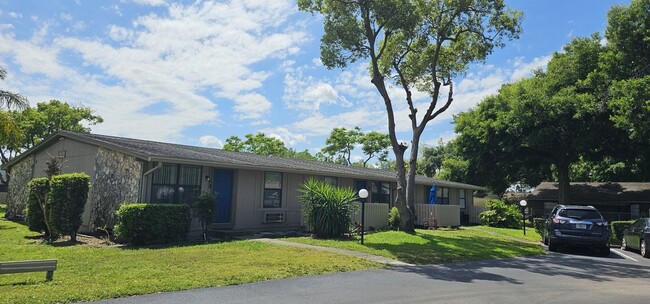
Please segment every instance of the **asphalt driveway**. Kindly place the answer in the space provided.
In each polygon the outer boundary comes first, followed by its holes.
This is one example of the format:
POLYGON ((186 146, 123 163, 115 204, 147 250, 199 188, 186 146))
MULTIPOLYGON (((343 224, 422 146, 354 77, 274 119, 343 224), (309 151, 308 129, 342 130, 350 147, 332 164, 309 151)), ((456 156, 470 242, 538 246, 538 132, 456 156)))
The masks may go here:
POLYGON ((589 252, 569 251, 541 256, 428 266, 398 267, 383 270, 365 271, 286 279, 233 286, 164 293, 103 301, 98 303, 132 304, 155 303, 280 303, 285 304, 298 303, 497 303, 650 303, 650 288, 646 287, 650 279, 650 262, 646 259, 628 259, 614 252, 608 257, 599 257, 589 252))

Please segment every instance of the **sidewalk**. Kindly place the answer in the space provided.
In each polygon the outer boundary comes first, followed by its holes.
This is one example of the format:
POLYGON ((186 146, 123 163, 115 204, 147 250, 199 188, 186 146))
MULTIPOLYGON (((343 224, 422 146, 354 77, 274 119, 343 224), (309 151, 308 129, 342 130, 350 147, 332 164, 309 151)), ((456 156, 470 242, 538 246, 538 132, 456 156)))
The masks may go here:
POLYGON ((358 257, 369 260, 375 262, 384 264, 392 266, 415 266, 415 265, 406 263, 388 258, 360 252, 353 251, 342 249, 318 246, 306 244, 283 241, 278 239, 259 238, 261 239, 251 239, 252 241, 256 241, 275 244, 279 245, 292 246, 302 248, 306 248, 324 251, 358 257))

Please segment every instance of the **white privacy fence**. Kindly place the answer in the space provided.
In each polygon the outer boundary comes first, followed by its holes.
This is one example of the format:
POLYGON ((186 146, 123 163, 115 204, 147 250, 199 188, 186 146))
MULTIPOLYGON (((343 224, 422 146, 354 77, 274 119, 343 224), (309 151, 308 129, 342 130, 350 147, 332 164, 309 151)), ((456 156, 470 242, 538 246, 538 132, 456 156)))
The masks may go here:
POLYGON ((421 204, 415 204, 416 216, 417 214, 416 225, 433 227, 434 226, 460 226, 460 207, 456 205, 421 204))
POLYGON ((478 206, 469 206, 467 210, 466 211, 469 215, 469 222, 472 224, 481 224, 481 221, 479 215, 481 212, 489 210, 489 208, 488 207, 478 206))
MULTIPOLYGON (((365 221, 364 230, 367 230, 371 227, 375 229, 380 229, 388 225, 388 213, 389 211, 388 204, 376 203, 365 203, 365 221)), ((361 203, 358 210, 353 217, 355 222, 361 224, 361 203)))
MULTIPOLYGON (((419 204, 415 204, 416 218, 415 224, 419 226, 424 226, 428 223, 429 226, 434 226, 434 218, 437 223, 437 226, 460 226, 460 208, 456 205, 441 205, 419 204)), ((374 228, 375 229, 380 229, 388 225, 388 216, 389 208, 387 204, 371 203, 367 203, 365 206, 365 225, 364 229, 374 228)), ((354 215, 354 221, 361 224, 361 211, 360 208, 354 215)))

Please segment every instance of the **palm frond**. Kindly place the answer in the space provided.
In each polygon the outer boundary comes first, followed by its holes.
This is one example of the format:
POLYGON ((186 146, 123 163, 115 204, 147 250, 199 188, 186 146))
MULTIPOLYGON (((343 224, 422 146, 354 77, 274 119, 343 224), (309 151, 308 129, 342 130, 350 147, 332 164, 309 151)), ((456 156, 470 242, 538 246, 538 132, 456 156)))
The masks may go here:
POLYGON ((23 110, 29 107, 29 103, 27 99, 21 95, 16 93, 0 90, 0 105, 3 105, 10 109, 13 107, 14 108, 19 110, 23 110))

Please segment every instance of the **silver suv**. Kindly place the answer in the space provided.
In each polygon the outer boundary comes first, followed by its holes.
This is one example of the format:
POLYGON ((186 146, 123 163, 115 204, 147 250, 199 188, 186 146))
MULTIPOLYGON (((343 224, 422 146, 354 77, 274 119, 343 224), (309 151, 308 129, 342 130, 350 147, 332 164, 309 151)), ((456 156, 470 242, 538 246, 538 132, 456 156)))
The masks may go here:
POLYGON ((597 209, 591 206, 557 205, 552 211, 546 222, 546 227, 544 235, 544 243, 548 245, 549 251, 557 251, 558 247, 562 245, 597 248, 602 255, 607 256, 610 252, 609 239, 610 233, 607 220, 605 220, 597 209))

